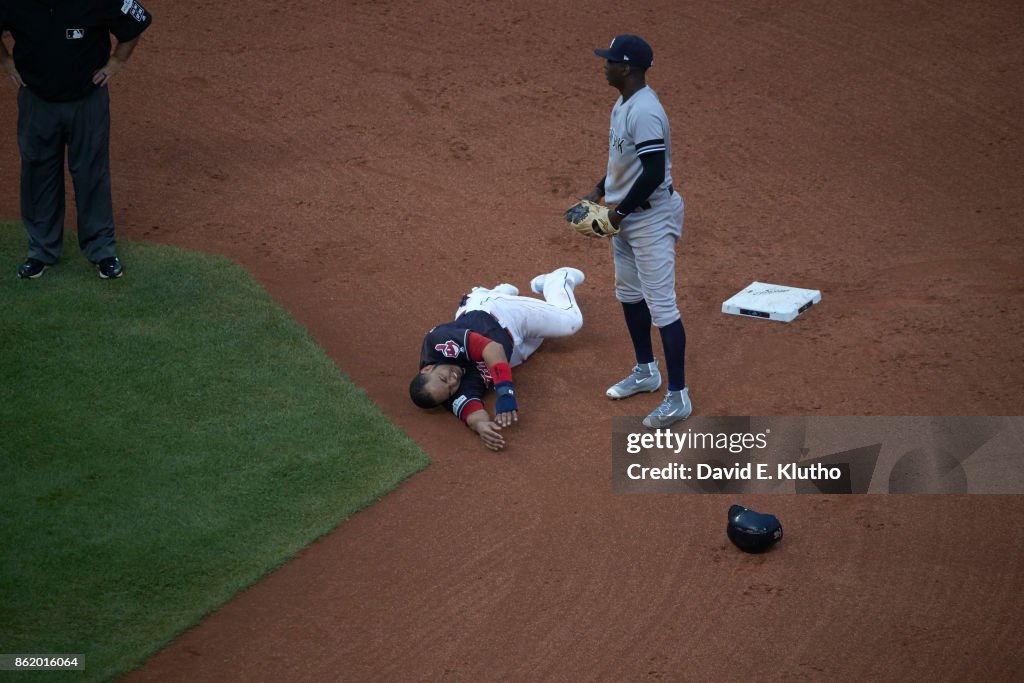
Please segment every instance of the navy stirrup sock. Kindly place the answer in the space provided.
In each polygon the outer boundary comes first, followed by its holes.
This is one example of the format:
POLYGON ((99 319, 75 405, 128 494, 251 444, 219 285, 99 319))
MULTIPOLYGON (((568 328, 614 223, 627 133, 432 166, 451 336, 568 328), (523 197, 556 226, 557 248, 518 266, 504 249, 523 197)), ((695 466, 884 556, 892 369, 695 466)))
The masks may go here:
POLYGON ((644 300, 634 303, 622 303, 626 324, 631 338, 638 364, 650 363, 654 361, 651 336, 651 317, 649 309, 644 300))
POLYGON ((685 356, 686 334, 680 318, 660 330, 665 356, 670 391, 681 391, 685 386, 685 356))

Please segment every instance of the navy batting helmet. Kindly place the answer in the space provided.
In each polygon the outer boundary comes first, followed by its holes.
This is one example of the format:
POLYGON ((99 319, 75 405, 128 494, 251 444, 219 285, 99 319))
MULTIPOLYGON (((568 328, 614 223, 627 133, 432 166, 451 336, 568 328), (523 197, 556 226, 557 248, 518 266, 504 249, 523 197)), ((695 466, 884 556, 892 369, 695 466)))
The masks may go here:
POLYGON ((760 513, 739 505, 732 505, 728 512, 727 534, 732 543, 742 550, 749 553, 759 553, 767 550, 783 537, 783 532, 779 520, 773 515, 760 513))

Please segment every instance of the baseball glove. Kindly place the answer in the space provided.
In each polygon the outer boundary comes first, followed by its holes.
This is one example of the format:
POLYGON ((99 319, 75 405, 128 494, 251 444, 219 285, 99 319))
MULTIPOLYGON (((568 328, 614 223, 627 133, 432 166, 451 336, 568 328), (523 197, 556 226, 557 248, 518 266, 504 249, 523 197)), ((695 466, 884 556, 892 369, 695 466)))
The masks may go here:
POLYGON ((617 234, 620 230, 611 224, 609 217, 609 209, 602 205, 586 200, 582 200, 566 211, 564 215, 567 222, 578 232, 589 237, 603 238, 617 234))

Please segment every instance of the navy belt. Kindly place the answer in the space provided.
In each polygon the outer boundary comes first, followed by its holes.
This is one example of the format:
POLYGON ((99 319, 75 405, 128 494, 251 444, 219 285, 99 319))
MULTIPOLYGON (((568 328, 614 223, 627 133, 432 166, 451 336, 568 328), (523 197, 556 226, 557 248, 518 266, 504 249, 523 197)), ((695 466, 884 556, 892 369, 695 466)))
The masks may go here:
MULTIPOLYGON (((509 329, 503 325, 499 319, 490 312, 479 309, 474 309, 470 310, 464 311, 458 317, 460 318, 469 313, 478 311, 486 314, 506 333, 513 344, 515 344, 514 337, 509 329)), ((466 299, 469 295, 464 295, 462 300, 460 303, 460 307, 465 305, 466 299)))
POLYGON ((512 334, 508 328, 504 326, 498 318, 492 314, 488 312, 488 314, 501 328, 508 336, 512 342, 514 346, 515 343, 514 338, 512 334))

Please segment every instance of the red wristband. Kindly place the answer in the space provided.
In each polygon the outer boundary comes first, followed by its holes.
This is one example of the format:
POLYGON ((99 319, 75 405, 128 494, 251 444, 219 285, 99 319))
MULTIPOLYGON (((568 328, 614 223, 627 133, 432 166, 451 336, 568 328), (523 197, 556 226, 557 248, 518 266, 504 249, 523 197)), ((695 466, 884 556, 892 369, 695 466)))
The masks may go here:
POLYGON ((490 372, 494 383, 496 385, 502 382, 512 382, 512 374, 510 365, 506 362, 497 363, 490 368, 490 372))

